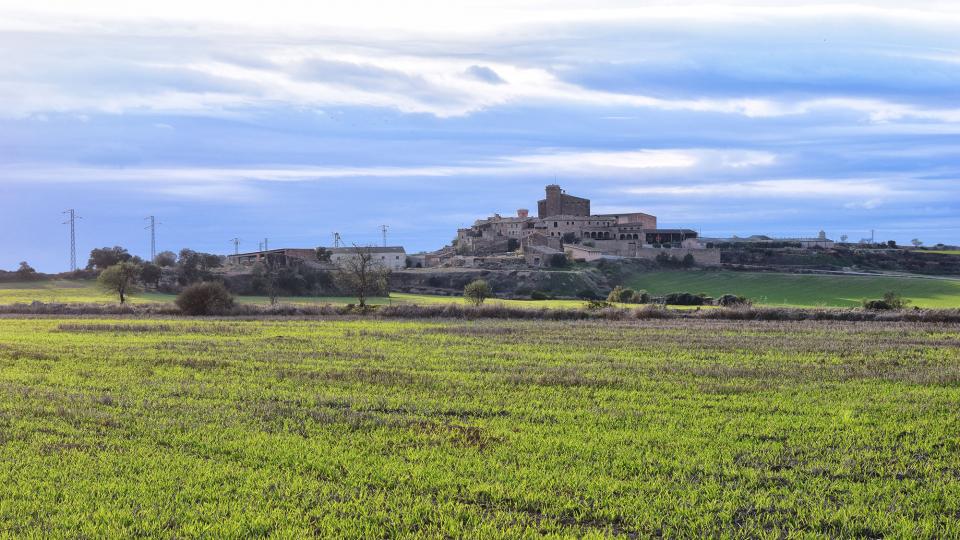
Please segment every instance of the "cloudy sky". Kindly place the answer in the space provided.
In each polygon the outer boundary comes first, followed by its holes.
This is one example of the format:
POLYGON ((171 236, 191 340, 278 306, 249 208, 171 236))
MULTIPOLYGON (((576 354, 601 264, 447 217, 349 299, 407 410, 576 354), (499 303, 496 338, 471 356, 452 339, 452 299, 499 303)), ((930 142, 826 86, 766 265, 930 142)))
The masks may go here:
POLYGON ((808 4, 590 1, 210 1, 0 0, 0 268, 12 269, 22 259, 47 272, 67 269, 69 237, 62 210, 77 208, 79 259, 93 247, 119 244, 142 256, 150 251, 144 216, 159 217, 158 248, 231 252, 233 236, 250 251, 266 236, 272 247, 329 245, 333 230, 354 243, 378 242, 381 223, 389 226, 389 240, 412 251, 437 249, 477 217, 534 207, 548 182, 592 199, 596 212, 635 210, 656 214, 662 226, 688 226, 708 235, 764 233, 777 236, 828 234, 906 241, 918 237, 928 243, 960 242, 960 6, 953 2, 812 3, 808 4))

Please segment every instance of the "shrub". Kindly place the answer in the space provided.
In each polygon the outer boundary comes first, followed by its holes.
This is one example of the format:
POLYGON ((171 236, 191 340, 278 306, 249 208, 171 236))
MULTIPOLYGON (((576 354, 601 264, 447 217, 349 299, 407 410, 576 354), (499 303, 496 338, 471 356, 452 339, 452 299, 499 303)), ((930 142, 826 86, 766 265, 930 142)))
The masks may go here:
POLYGON ((687 292, 678 292, 676 293, 671 293, 664 296, 663 303, 670 305, 704 305, 705 301, 704 297, 687 292))
POLYGON ((223 314, 227 312, 233 307, 234 301, 232 296, 221 282, 202 282, 188 286, 178 295, 175 302, 182 312, 188 315, 202 315, 223 314))
POLYGON ((633 289, 625 289, 618 284, 607 296, 607 302, 625 302, 624 298, 628 290, 630 294, 629 296, 632 300, 633 296, 633 289))
POLYGON ((753 303, 746 297, 732 294, 724 294, 716 300, 717 305, 728 307, 748 306, 753 303))
POLYGON ((645 290, 635 291, 633 289, 616 286, 609 294, 607 298, 607 302, 632 303, 649 303, 650 299, 650 295, 645 290))
POLYGON ((481 305, 490 294, 491 292, 489 284, 484 280, 475 280, 465 286, 464 291, 464 296, 467 301, 477 306, 481 305))
POLYGON ((544 291, 534 290, 530 295, 531 300, 545 300, 549 299, 549 295, 544 291))
POLYGON ((591 299, 587 302, 586 307, 587 309, 592 311, 610 308, 615 307, 610 302, 596 299, 591 299))
POLYGON ((863 300, 863 308, 870 310, 900 310, 905 308, 909 305, 910 301, 904 298, 898 293, 891 291, 889 291, 884 294, 882 299, 863 300))
POLYGON ((599 300, 599 296, 592 290, 588 289, 584 289, 577 293, 577 297, 581 299, 590 300, 599 300))
POLYGON ((607 302, 629 303, 634 301, 634 296, 635 294, 633 290, 629 288, 625 288, 621 286, 616 286, 609 294, 607 298, 607 302))
POLYGON ((549 262, 549 266, 553 268, 563 268, 568 266, 568 260, 566 254, 562 253, 556 253, 551 256, 549 262))

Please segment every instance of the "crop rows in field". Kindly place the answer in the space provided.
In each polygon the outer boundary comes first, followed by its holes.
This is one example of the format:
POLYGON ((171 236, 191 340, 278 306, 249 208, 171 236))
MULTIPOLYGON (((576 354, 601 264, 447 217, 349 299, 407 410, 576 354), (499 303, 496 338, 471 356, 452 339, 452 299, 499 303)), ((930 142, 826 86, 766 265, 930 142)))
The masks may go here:
POLYGON ((652 321, 232 321, 168 319, 0 319, 0 530, 9 535, 96 536, 437 536, 628 535, 776 537, 788 532, 836 536, 948 536, 960 534, 960 445, 956 412, 960 399, 960 337, 957 326, 861 323, 775 323, 652 321))

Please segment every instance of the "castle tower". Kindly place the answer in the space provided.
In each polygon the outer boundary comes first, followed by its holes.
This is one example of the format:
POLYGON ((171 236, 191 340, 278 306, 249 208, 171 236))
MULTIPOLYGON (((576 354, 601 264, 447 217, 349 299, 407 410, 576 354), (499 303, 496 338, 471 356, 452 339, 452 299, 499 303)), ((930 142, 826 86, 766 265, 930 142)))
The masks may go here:
POLYGON ((552 184, 545 187, 546 199, 538 201, 538 215, 541 219, 557 215, 590 216, 590 200, 569 195, 563 192, 559 185, 552 184))

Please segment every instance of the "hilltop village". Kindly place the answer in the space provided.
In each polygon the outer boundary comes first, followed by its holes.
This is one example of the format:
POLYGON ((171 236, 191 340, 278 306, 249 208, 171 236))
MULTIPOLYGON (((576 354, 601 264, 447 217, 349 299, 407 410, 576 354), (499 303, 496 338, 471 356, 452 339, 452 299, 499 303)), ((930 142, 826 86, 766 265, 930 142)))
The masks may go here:
POLYGON ((241 282, 263 266, 294 269, 302 275, 329 272, 360 249, 390 272, 390 290, 436 294, 459 294, 466 282, 481 277, 490 282, 499 294, 525 296, 534 291, 548 291, 557 296, 571 296, 587 291, 604 292, 617 280, 616 272, 633 272, 658 267, 682 268, 727 266, 731 263, 759 267, 770 261, 758 260, 755 251, 744 250, 744 246, 769 248, 765 253, 791 251, 795 259, 797 252, 809 253, 832 249, 835 243, 822 232, 811 238, 771 238, 764 236, 741 238, 700 238, 697 231, 687 228, 659 228, 656 216, 640 211, 612 214, 593 214, 590 199, 566 193, 558 184, 546 185, 544 198, 537 202, 535 217, 526 207, 509 216, 497 214, 475 221, 471 226, 459 229, 452 243, 435 251, 410 254, 401 246, 294 248, 269 249, 226 256, 225 271, 241 282))
MULTIPOLYGON (((745 238, 700 238, 695 230, 684 228, 658 228, 656 216, 642 212, 611 214, 592 214, 590 199, 568 194, 558 184, 545 187, 545 197, 537 202, 537 215, 533 217, 528 209, 521 208, 512 216, 494 215, 478 220, 469 227, 459 229, 453 242, 437 251, 408 254, 402 246, 368 246, 362 248, 390 270, 453 268, 483 268, 524 267, 532 269, 565 266, 568 262, 631 259, 654 260, 667 258, 686 262, 688 266, 712 266, 721 264, 721 246, 742 243, 803 248, 831 248, 835 244, 822 232, 815 238, 770 238, 762 235, 745 238)), ((229 255, 226 261, 232 266, 247 266, 267 260, 283 265, 335 263, 355 253, 355 248, 337 246, 325 249, 331 255, 328 261, 317 261, 315 248, 281 248, 229 255)))
POLYGON ((560 258, 583 261, 591 261, 603 258, 636 258, 653 259, 664 250, 671 250, 672 255, 683 257, 689 254, 701 264, 719 264, 719 250, 706 248, 697 242, 697 232, 689 229, 658 229, 656 216, 640 212, 617 214, 591 214, 591 200, 567 194, 559 185, 547 185, 544 199, 537 202, 537 217, 530 216, 528 209, 519 209, 514 217, 504 217, 498 214, 475 222, 471 227, 458 230, 455 245, 439 252, 429 262, 433 264, 462 257, 466 266, 484 263, 487 257, 506 256, 519 250, 527 264, 532 267, 556 265, 560 258))

